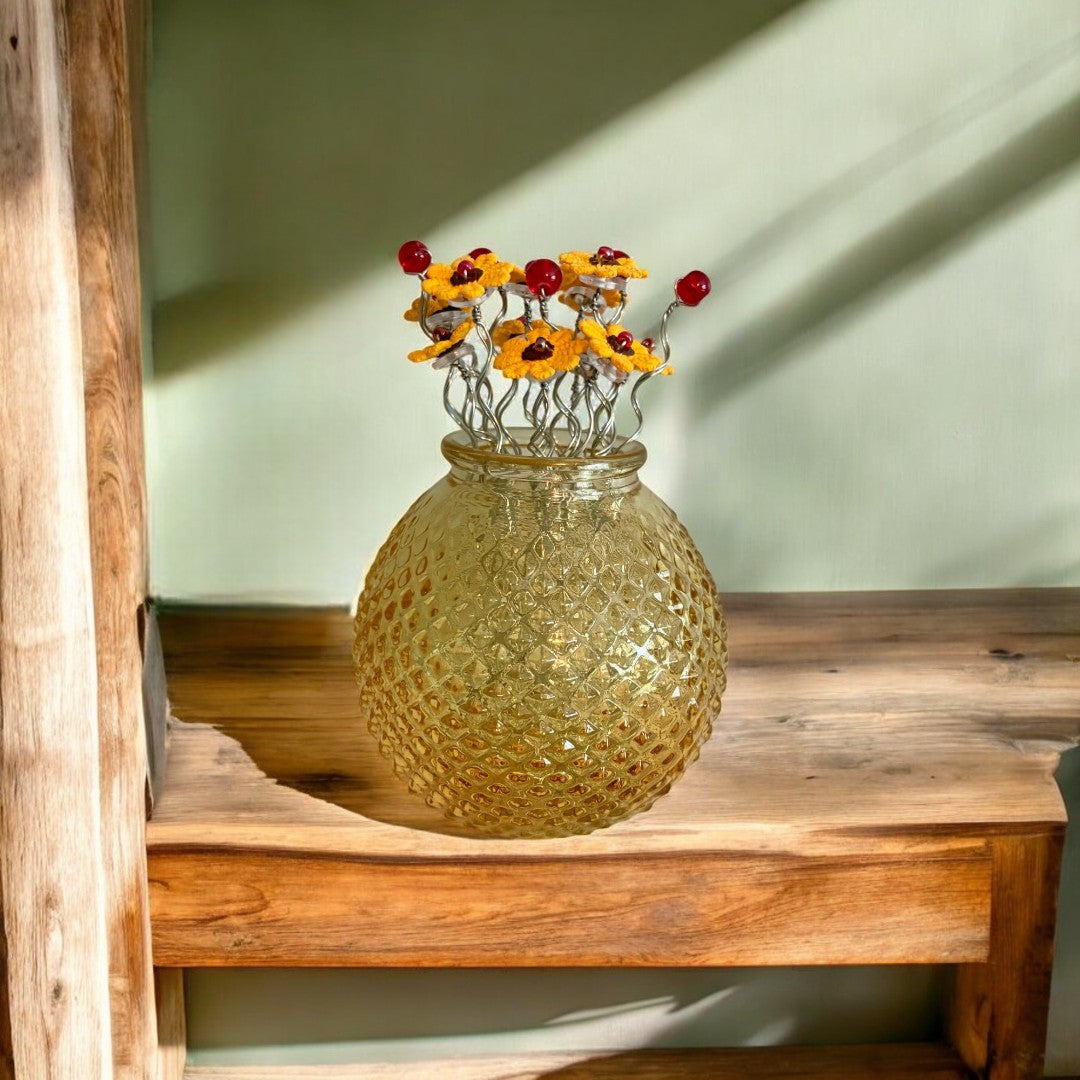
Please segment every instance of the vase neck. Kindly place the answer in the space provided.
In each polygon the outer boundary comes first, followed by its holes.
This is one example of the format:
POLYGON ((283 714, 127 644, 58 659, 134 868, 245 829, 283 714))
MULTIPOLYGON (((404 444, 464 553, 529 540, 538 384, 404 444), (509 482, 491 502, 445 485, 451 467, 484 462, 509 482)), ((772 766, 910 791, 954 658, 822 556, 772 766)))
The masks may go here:
POLYGON ((615 452, 599 457, 544 457, 502 452, 497 454, 491 446, 473 446, 465 433, 455 432, 445 437, 441 445, 442 453, 451 466, 451 476, 460 481, 537 484, 592 489, 605 492, 632 490, 639 485, 637 473, 647 458, 645 447, 637 441, 629 442, 615 452))

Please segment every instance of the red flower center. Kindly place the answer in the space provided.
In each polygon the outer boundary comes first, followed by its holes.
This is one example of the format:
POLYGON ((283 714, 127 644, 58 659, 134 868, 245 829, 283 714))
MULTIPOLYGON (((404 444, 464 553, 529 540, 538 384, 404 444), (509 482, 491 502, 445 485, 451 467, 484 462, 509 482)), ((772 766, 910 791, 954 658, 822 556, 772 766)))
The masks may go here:
POLYGON ((550 357, 554 354, 555 350, 552 344, 544 337, 540 337, 521 352, 522 359, 528 361, 537 361, 546 359, 550 357))
POLYGON ((608 335, 607 341, 610 347, 615 351, 623 355, 632 355, 633 351, 633 336, 627 331, 623 331, 616 335, 608 335))
POLYGON ((450 283, 455 286, 460 286, 479 281, 484 272, 469 259, 462 259, 458 263, 453 274, 450 279, 450 283))

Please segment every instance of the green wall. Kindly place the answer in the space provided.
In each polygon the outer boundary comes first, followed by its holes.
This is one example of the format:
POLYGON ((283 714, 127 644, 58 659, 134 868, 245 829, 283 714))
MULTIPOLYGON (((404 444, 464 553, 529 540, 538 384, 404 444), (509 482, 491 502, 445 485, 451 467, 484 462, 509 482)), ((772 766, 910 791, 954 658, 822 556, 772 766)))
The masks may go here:
MULTIPOLYGON (((392 256, 400 241, 419 234, 444 258, 481 243, 517 260, 608 242, 633 252, 654 274, 637 293, 629 322, 644 335, 665 305, 673 278, 695 265, 713 275, 714 296, 673 325, 677 376, 649 388, 646 481, 680 511, 723 589, 835 589, 1080 584, 1080 310, 1075 289, 1080 270, 1080 6, 1071 0, 740 0, 608 5, 412 4, 334 0, 155 0, 151 97, 154 376, 147 394, 153 590, 167 598, 348 603, 373 553, 405 506, 441 472, 438 378, 403 359, 418 337, 399 317, 412 295, 392 256)), ((564 1037, 624 1046, 648 1040, 827 1038, 832 1028, 819 1003, 861 1000, 850 1030, 868 1023, 881 1036, 919 1034, 933 1005, 933 972, 755 973, 407 974, 383 982, 361 973, 201 974, 191 980, 193 1057, 354 1058, 428 1053, 433 1044, 562 1046, 564 1037), (407 1001, 445 997, 485 1003, 450 1030, 407 1001), (585 1010, 586 1028, 551 1022, 585 1010)), ((1080 1038, 1064 1021, 1080 998, 1080 884, 1072 835, 1052 1021, 1050 1064, 1080 1071, 1080 1038)), ((1080 789, 1074 757, 1062 767, 1070 799, 1080 789)))

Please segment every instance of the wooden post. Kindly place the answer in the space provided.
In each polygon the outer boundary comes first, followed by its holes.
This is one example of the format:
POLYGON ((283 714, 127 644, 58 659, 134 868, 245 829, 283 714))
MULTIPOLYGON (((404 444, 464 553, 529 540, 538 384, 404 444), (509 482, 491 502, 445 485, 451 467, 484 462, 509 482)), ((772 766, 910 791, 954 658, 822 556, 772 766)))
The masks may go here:
POLYGON ((112 1080, 97 722, 97 684, 89 534, 79 291, 64 62, 64 31, 51 4, 42 0, 5 0, 0 10, 0 339, 0 633, 0 875, 6 959, 5 1073, 20 1080, 112 1080))
POLYGON ((139 12, 127 12, 124 0, 80 0, 65 7, 68 48, 67 79, 70 93, 76 235, 78 251, 86 427, 88 498, 97 659, 102 816, 114 1065, 116 1080, 153 1080, 157 1043, 146 873, 145 822, 147 759, 143 715, 140 623, 146 596, 145 488, 142 419, 141 293, 132 117, 143 88, 131 82, 129 54, 142 55, 143 25, 139 12))
POLYGON ((986 1080, 1042 1080, 1063 832, 1059 826, 1045 833, 1001 838, 993 841, 993 870, 989 956, 985 964, 964 965, 955 970, 947 1017, 948 1035, 973 1073, 986 1080))
POLYGON ((186 1060, 186 1021, 184 1001, 184 971, 177 968, 157 968, 154 973, 157 1008, 158 1050, 158 1080, 183 1080, 186 1060))

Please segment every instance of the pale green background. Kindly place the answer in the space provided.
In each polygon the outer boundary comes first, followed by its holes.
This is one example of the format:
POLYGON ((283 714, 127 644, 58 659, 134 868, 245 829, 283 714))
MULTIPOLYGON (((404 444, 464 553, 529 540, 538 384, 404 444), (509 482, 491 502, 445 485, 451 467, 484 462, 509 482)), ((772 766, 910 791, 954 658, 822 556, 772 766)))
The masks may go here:
MULTIPOLYGON (((723 589, 835 589, 1080 584, 1080 4, 1073 0, 636 0, 620 4, 416 4, 335 0, 155 0, 151 114, 155 373, 147 391, 153 590, 166 598, 348 603, 392 522, 441 469, 438 377, 403 360, 418 334, 399 319, 413 295, 392 257, 399 242, 419 234, 444 258, 481 243, 517 260, 608 242, 633 252, 655 275, 637 291, 629 322, 643 334, 654 324, 676 275, 698 264, 714 277, 714 297, 673 324, 677 377, 649 387, 646 480, 681 512, 723 589)), ((356 1060, 508 1048, 916 1036, 927 1031, 937 977, 927 970, 788 972, 198 974, 190 980, 193 1060, 356 1060)), ((1080 858, 1074 831, 1066 867, 1049 1064, 1080 1072, 1080 858)), ((1080 803, 1076 755, 1062 766, 1066 789, 1080 803)))

